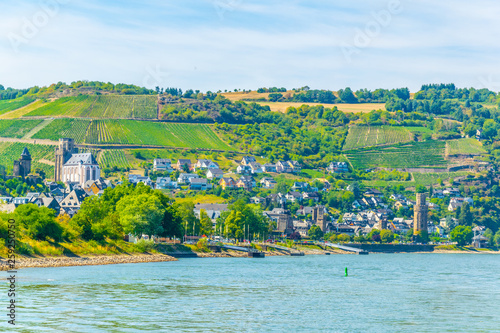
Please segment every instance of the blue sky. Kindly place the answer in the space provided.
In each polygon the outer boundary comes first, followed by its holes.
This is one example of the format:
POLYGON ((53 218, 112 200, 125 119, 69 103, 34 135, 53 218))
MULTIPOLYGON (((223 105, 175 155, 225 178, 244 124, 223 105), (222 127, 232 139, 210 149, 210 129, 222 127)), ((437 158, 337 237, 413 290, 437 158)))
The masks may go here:
POLYGON ((408 87, 416 92, 423 83, 453 82, 459 86, 500 89, 500 76, 498 36, 500 32, 500 3, 487 0, 470 1, 390 0, 327 1, 273 0, 146 0, 140 1, 20 0, 15 2, 0 3, 0 84, 18 88, 84 79, 144 85, 150 88, 157 86, 213 90, 253 89, 266 86, 300 87, 306 85, 314 88, 335 90, 348 86, 354 89, 408 87))

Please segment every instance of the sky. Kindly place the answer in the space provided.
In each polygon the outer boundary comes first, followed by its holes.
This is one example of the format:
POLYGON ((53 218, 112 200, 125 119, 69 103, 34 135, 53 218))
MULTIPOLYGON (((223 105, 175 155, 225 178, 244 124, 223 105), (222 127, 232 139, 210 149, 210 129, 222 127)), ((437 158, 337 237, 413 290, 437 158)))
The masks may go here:
POLYGON ((413 92, 418 91, 423 83, 454 83, 459 87, 487 88, 500 92, 499 42, 500 28, 500 2, 491 0, 466 1, 462 0, 358 0, 354 1, 318 0, 117 0, 104 1, 90 0, 19 0, 0 2, 0 84, 16 88, 48 85, 60 81, 94 80, 116 83, 126 83, 153 88, 157 86, 216 91, 278 86, 290 89, 306 86, 316 89, 337 90, 343 88, 366 89, 407 87, 413 92))

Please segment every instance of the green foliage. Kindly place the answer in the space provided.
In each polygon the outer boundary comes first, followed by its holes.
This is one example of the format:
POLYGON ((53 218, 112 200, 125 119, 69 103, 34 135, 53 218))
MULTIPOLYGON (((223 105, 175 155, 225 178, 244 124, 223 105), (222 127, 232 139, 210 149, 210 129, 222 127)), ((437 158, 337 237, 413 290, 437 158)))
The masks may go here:
POLYGON ((3 114, 13 110, 15 110, 25 106, 35 101, 35 99, 31 98, 18 98, 20 99, 8 100, 1 100, 0 98, 0 114, 3 114))
POLYGON ((46 207, 39 207, 34 204, 25 204, 17 207, 14 211, 16 222, 26 229, 26 234, 31 238, 39 240, 44 240, 48 238, 52 238, 56 241, 62 240, 62 233, 63 231, 61 227, 55 220, 55 211, 46 207))
POLYGON ((38 119, 29 120, 13 119, 4 119, 0 121, 0 137, 21 138, 25 135, 35 127, 40 124, 44 120, 38 119))
POLYGON ((462 246, 469 244, 472 242, 473 235, 472 228, 469 226, 458 225, 460 226, 455 227, 450 233, 450 238, 453 242, 457 242, 457 245, 462 246))
POLYGON ((95 118, 127 118, 150 119, 155 119, 157 115, 157 100, 156 96, 144 95, 127 96, 121 95, 82 95, 75 97, 63 97, 30 112, 24 116, 59 116, 72 117, 95 118))
POLYGON ((139 252, 145 253, 146 252, 151 252, 154 248, 154 242, 151 240, 140 239, 136 244, 135 242, 135 246, 139 252))
POLYGON ((323 233, 320 227, 316 225, 312 225, 308 232, 308 236, 314 240, 318 240, 322 238, 323 237, 323 233))
POLYGON ((441 141, 429 141, 427 142, 422 142, 407 144, 366 149, 355 151, 351 151, 346 155, 356 169, 363 169, 376 167, 399 168, 420 168, 424 167, 443 168, 449 163, 444 159, 445 143, 441 141))
POLYGON ((395 237, 393 232, 390 230, 385 229, 380 232, 381 241, 384 243, 389 243, 393 242, 395 237))
POLYGON ((413 141, 413 135, 406 127, 384 126, 353 126, 349 128, 349 132, 344 145, 343 150, 349 150, 381 145, 401 143, 413 141))

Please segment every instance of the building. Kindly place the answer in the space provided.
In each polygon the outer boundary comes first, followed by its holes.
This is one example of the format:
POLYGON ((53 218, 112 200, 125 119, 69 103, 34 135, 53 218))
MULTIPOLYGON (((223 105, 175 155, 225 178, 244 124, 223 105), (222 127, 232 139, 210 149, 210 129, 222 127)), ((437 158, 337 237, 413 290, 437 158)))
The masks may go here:
POLYGON ((207 190, 208 185, 207 180, 208 179, 202 178, 191 178, 189 182, 190 182, 190 190, 207 190))
POLYGON ((240 164, 243 165, 250 165, 250 163, 256 162, 256 160, 254 156, 244 156, 241 161, 240 164))
POLYGON ((200 178, 201 177, 197 174, 181 173, 178 178, 178 184, 189 184, 191 181, 191 179, 198 178, 200 178))
POLYGON ((100 170, 99 166, 97 162, 91 153, 77 153, 71 155, 70 159, 64 163, 61 175, 61 181, 65 183, 68 182, 73 182, 83 186, 87 181, 91 180, 92 181, 100 179, 100 170))
POLYGON ((236 187, 236 183, 233 178, 229 177, 224 177, 220 180, 219 184, 224 190, 229 189, 233 189, 236 187))
POLYGON ((206 174, 207 178, 210 179, 220 179, 222 178, 224 173, 222 170, 218 169, 209 169, 206 174))
POLYGON ((325 216, 325 207, 320 205, 318 205, 313 209, 312 218, 313 220, 316 225, 320 228, 322 232, 326 232, 327 226, 327 222, 325 216))
POLYGON ((135 174, 129 174, 129 178, 128 181, 132 184, 144 183, 146 185, 152 187, 153 183, 151 179, 147 176, 143 176, 135 174))
POLYGON ((243 188, 244 190, 251 191, 256 185, 256 183, 252 176, 241 176, 239 180, 236 182, 236 186, 239 188, 243 188))
POLYGON ((273 178, 265 177, 261 179, 260 184, 261 184, 263 188, 268 189, 274 189, 277 183, 273 178))
POLYGON ((426 193, 416 193, 416 203, 414 207, 414 233, 419 232, 423 230, 427 231, 428 229, 427 223, 428 213, 428 207, 426 203, 426 193))
POLYGON ((275 164, 267 163, 262 166, 263 173, 264 172, 269 173, 271 172, 276 173, 276 166, 275 164))
POLYGON ((275 208, 271 211, 267 211, 263 213, 266 216, 277 223, 275 231, 277 233, 288 236, 293 233, 293 220, 289 210, 284 209, 280 208, 275 208))
POLYGON ((65 213, 69 215, 69 216, 73 216, 80 208, 82 203, 87 196, 87 192, 86 192, 82 189, 73 189, 60 203, 61 210, 65 211, 60 213, 65 213))
POLYGON ((327 171, 331 173, 345 173, 349 172, 348 165, 346 162, 333 162, 327 167, 327 171))
POLYGON ((177 187, 177 182, 172 181, 170 177, 158 177, 156 183, 155 188, 161 190, 172 189, 176 189, 177 187))
POLYGON ((192 168, 191 160, 187 159, 179 159, 176 166, 177 168, 177 170, 182 170, 186 171, 185 169, 191 170, 192 168))
POLYGON ((153 166, 153 171, 158 172, 169 172, 169 173, 173 171, 173 169, 171 165, 171 160, 169 159, 154 159, 153 166))
POLYGON ((219 165, 217 163, 210 160, 204 159, 199 159, 195 165, 195 170, 217 169, 219 169, 219 165))
POLYGON ((208 216, 212 221, 214 227, 215 227, 217 218, 219 218, 223 212, 229 211, 228 210, 228 205, 226 204, 196 204, 194 208, 194 213, 197 218, 200 218, 201 212, 203 210, 205 211, 208 216))
POLYGON ((13 174, 15 177, 19 177, 26 178, 31 172, 31 163, 32 159, 30 154, 27 148, 25 146, 21 154, 21 158, 18 160, 14 161, 13 170, 13 174))
POLYGON ((62 181, 62 177, 63 167, 66 162, 71 158, 72 154, 78 153, 78 149, 74 145, 74 140, 70 138, 60 138, 59 141, 59 146, 55 148, 55 182, 62 181))

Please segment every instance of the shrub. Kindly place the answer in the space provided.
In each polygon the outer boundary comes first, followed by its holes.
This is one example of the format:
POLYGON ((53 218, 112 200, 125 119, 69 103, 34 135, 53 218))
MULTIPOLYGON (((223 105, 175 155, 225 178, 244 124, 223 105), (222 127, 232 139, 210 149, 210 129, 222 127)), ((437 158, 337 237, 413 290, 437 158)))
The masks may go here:
POLYGON ((140 251, 138 252, 150 252, 154 247, 154 243, 152 240, 148 241, 144 239, 140 239, 135 245, 136 249, 140 251))

